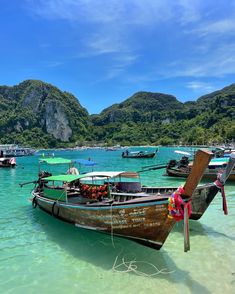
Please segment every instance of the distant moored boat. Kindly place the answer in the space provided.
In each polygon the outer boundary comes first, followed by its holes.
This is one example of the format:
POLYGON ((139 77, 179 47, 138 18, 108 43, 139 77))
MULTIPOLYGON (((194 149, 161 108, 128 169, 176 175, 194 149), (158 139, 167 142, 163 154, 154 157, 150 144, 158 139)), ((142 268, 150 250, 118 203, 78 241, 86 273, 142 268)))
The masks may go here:
POLYGON ((154 152, 144 151, 133 151, 129 152, 127 149, 125 152, 122 152, 122 158, 153 158, 156 154, 158 151, 158 150, 157 148, 154 152))
POLYGON ((15 157, 28 156, 35 155, 33 154, 37 151, 35 149, 28 147, 24 147, 19 145, 13 144, 2 144, 4 145, 0 145, 0 151, 2 155, 2 156, 7 157, 15 157))

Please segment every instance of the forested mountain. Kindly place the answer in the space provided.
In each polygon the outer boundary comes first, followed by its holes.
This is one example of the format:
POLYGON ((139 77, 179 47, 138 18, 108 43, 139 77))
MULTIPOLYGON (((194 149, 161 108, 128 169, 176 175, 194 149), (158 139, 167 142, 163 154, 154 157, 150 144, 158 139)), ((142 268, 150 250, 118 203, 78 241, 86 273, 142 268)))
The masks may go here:
POLYGON ((180 102, 173 96, 159 93, 143 92, 138 92, 131 97, 120 104, 116 104, 102 111, 100 115, 94 116, 92 118, 93 124, 101 126, 106 125, 110 123, 114 123, 135 122, 133 123, 152 122, 165 120, 169 120, 171 118, 178 118, 181 112, 184 108, 184 104, 180 102))
POLYGON ((35 80, 27 80, 16 86, 11 87, 3 86, 0 87, 0 131, 1 143, 14 143, 29 144, 33 146, 38 146, 49 147, 63 145, 70 142, 74 143, 80 140, 87 139, 89 123, 89 115, 86 109, 84 109, 73 95, 61 91, 57 88, 49 84, 35 80))
POLYGON ((201 97, 197 101, 181 103, 174 96, 160 93, 138 92, 121 103, 113 105, 105 109, 99 114, 89 116, 87 111, 72 94, 66 93, 51 85, 37 80, 28 80, 12 87, 0 86, 0 143, 17 143, 30 145, 36 147, 51 147, 70 146, 86 144, 104 143, 109 145, 118 144, 126 145, 161 144, 170 144, 191 143, 198 144, 230 141, 235 139, 235 83, 223 89, 201 97))
POLYGON ((92 116, 93 128, 94 136, 99 139, 105 137, 108 142, 120 143, 125 145, 132 144, 185 144, 198 144, 230 141, 235 139, 235 84, 223 89, 201 97, 195 102, 180 103, 174 96, 157 93, 139 92, 134 95, 120 104, 116 104, 102 111, 100 115, 96 115, 92 116))

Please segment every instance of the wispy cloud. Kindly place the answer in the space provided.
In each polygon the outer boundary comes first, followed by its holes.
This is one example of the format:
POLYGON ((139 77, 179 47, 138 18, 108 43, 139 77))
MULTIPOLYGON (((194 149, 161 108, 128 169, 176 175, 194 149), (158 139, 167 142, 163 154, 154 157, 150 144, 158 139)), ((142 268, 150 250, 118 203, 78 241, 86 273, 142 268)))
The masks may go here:
POLYGON ((137 55, 125 54, 121 54, 123 55, 119 55, 115 58, 115 62, 114 64, 108 71, 105 77, 105 79, 110 79, 114 78, 118 76, 126 70, 126 68, 127 68, 135 63, 139 58, 139 56, 137 55))
POLYGON ((221 77, 225 75, 231 74, 235 74, 235 42, 230 44, 218 44, 218 47, 213 49, 210 53, 206 55, 192 56, 189 58, 187 58, 183 61, 179 61, 172 65, 172 64, 162 73, 164 76, 173 77, 221 77))
POLYGON ((113 57, 113 62, 112 60, 111 65, 109 64, 107 64, 106 69, 106 73, 100 78, 98 78, 93 81, 93 84, 117 78, 118 77, 122 76, 126 78, 128 81, 127 74, 128 76, 127 69, 130 67, 138 60, 140 56, 136 55, 132 55, 127 53, 128 54, 120 54, 113 57))
POLYGON ((153 36, 157 34, 157 30, 166 30, 165 34, 172 33, 172 41, 175 33, 180 35, 181 41, 187 43, 190 36, 191 40, 190 49, 183 58, 176 59, 173 63, 167 55, 163 63, 165 68, 154 69, 158 64, 149 65, 148 71, 145 76, 141 74, 140 79, 147 80, 152 80, 153 78, 186 77, 200 78, 208 76, 214 77, 235 73, 235 45, 230 37, 235 37, 235 6, 226 0, 226 14, 215 14, 216 10, 225 5, 223 0, 218 0, 216 7, 213 1, 196 0, 198 1, 186 0, 175 1, 169 0, 99 0, 25 0, 32 16, 53 20, 63 20, 68 22, 73 30, 79 34, 79 39, 84 43, 77 56, 82 57, 109 55, 112 64, 106 75, 107 79, 122 74, 124 70, 134 64, 142 53, 141 49, 148 45, 141 42, 138 38, 138 29, 148 32, 152 32, 153 36), (85 32, 82 31, 84 24, 88 25, 85 32), (124 58, 129 58, 129 62, 125 62, 124 58), (170 26, 172 31, 167 31, 170 26))
POLYGON ((231 33, 233 36, 235 33, 235 22, 234 18, 232 19, 222 19, 217 21, 205 22, 204 22, 201 24, 196 28, 195 28, 188 32, 191 33, 196 34, 201 37, 215 36, 217 39, 219 35, 221 35, 231 37, 231 33))
POLYGON ((167 0, 164 1, 160 0, 108 0, 31 0, 24 0, 27 4, 27 8, 32 15, 49 19, 62 19, 72 22, 95 23, 99 25, 110 23, 134 25, 144 25, 166 23, 170 21, 184 25, 190 23, 199 22, 205 16, 205 8, 207 5, 204 0, 181 0, 177 1, 167 0))
POLYGON ((83 45, 87 47, 86 54, 82 56, 106 54, 117 52, 124 53, 131 52, 135 52, 136 48, 132 43, 137 38, 136 29, 140 27, 153 30, 153 35, 155 29, 161 26, 162 23, 166 23, 173 20, 185 22, 189 19, 195 19, 197 14, 187 0, 181 0, 179 4, 175 4, 170 0, 163 1, 159 0, 127 0, 61 0, 25 0, 27 4, 27 9, 33 17, 42 18, 49 20, 65 20, 71 25, 72 29, 80 34, 83 41, 83 45), (89 24, 92 27, 86 29, 86 32, 82 33, 80 25, 89 24))
POLYGON ((197 81, 192 81, 188 83, 187 83, 186 87, 196 92, 204 92, 202 93, 214 91, 215 89, 211 84, 203 82, 197 81))
POLYGON ((124 44, 121 35, 114 32, 113 31, 113 35, 109 30, 105 29, 105 31, 96 32, 96 33, 90 35, 85 39, 83 40, 86 45, 87 49, 85 54, 86 56, 95 55, 108 54, 112 53, 116 53, 125 51, 129 51, 128 45, 124 44))
POLYGON ((120 21, 130 24, 144 23, 164 21, 168 20, 174 16, 172 5, 169 5, 170 0, 162 1, 154 0, 156 1, 148 0, 143 1, 141 0, 130 0, 128 1, 122 0, 49 0, 26 0, 28 8, 35 16, 54 19, 65 19, 71 21, 76 21, 102 24, 120 21))
MULTIPOLYGON (((175 2, 171 0, 127 0, 58 0, 25 0, 27 4, 27 8, 32 16, 52 20, 64 20, 70 23, 75 30, 79 30, 79 24, 91 24, 97 44, 108 44, 108 39, 113 40, 113 35, 117 36, 115 38, 121 40, 128 35, 130 39, 134 27, 151 27, 152 31, 162 27, 163 24, 185 27, 183 32, 203 36, 216 33, 214 32, 225 33, 235 30, 234 19, 234 14, 222 19, 208 22, 208 13, 205 8, 207 7, 204 0, 193 1, 191 0, 182 0, 175 2), (186 26, 190 23, 190 27, 186 26)), ((123 40, 128 44, 128 37, 123 40)), ((98 45, 92 45, 96 49, 98 45)), ((120 47, 120 43, 115 42, 120 47)))
POLYGON ((65 63, 57 61, 56 61, 50 61, 46 63, 44 63, 45 65, 45 67, 49 68, 53 68, 61 66, 65 63))
POLYGON ((180 0, 179 2, 178 0, 178 5, 176 6, 178 11, 176 14, 176 16, 182 25, 186 25, 190 23, 194 23, 200 21, 202 17, 201 12, 201 8, 200 1, 196 1, 192 2, 192 0, 180 0))

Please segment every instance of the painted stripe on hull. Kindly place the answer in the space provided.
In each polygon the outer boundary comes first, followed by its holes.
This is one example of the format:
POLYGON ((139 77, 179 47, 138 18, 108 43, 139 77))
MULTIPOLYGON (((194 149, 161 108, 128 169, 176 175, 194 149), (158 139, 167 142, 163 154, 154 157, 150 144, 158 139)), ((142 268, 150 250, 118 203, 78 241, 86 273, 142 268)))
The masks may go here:
MULTIPOLYGON (((137 207, 141 207, 158 205, 167 204, 168 202, 168 200, 164 200, 162 201, 158 201, 143 203, 135 203, 127 205, 120 205, 116 206, 114 205, 110 205, 105 207, 99 206, 101 207, 88 207, 75 204, 65 204, 58 202, 58 205, 61 207, 69 208, 73 208, 85 210, 110 210, 110 207, 112 207, 112 210, 117 209, 130 208, 137 207)), ((37 198, 41 200, 40 201, 52 204, 57 201, 53 200, 48 200, 44 198, 39 197, 37 198)))
MULTIPOLYGON (((162 242, 158 242, 151 240, 146 239, 132 236, 119 234, 116 233, 113 235, 117 236, 130 239, 135 241, 136 242, 146 243, 155 245, 160 248, 161 248, 163 244, 162 242)), ((76 223, 75 226, 81 228, 85 229, 99 231, 97 232, 105 231, 105 233, 110 234, 112 233, 107 232, 106 229, 103 228, 93 227, 82 225, 76 223)))
POLYGON ((81 228, 90 230, 101 231, 106 231, 107 229, 106 228, 98 227, 94 227, 83 225, 82 225, 75 223, 75 226, 81 228))

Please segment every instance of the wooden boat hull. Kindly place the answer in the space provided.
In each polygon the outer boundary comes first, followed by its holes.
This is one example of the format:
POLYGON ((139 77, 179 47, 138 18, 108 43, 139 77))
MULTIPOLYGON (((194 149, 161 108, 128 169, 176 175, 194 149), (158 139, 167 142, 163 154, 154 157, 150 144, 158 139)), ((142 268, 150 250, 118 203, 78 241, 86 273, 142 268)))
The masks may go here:
MULTIPOLYGON (((174 177, 178 177, 187 178, 189 174, 189 171, 186 169, 182 169, 168 168, 166 171, 166 175, 169 176, 174 177)), ((219 172, 219 170, 215 170, 213 171, 207 171, 203 174, 202 179, 216 180, 219 172)), ((235 171, 231 172, 227 180, 231 181, 235 181, 235 171)))
MULTIPOLYGON (((197 187, 193 194, 191 198, 192 210, 192 212, 189 219, 196 220, 200 219, 207 209, 212 201, 219 191, 220 189, 212 183, 213 184, 208 184, 200 186, 197 187)), ((174 192, 173 191, 177 190, 177 187, 163 187, 159 188, 155 187, 142 187, 142 191, 151 195, 152 194, 160 194, 160 195, 164 193, 170 195, 174 192)))
MULTIPOLYGON (((32 205, 35 209, 37 205, 43 210, 52 215, 63 220, 74 224, 79 227, 122 237, 130 239, 149 247, 157 249, 161 248, 177 220, 184 219, 185 226, 184 231, 184 248, 185 252, 189 250, 188 213, 189 206, 183 202, 192 201, 192 219, 199 219, 203 214, 219 190, 219 188, 213 183, 198 187, 197 186, 210 160, 211 153, 204 151, 198 151, 194 165, 184 187, 180 189, 172 195, 176 188, 171 188, 168 190, 163 190, 166 188, 151 188, 147 187, 145 192, 137 186, 132 187, 133 182, 127 179, 137 178, 136 173, 130 172, 95 172, 78 175, 61 175, 45 177, 39 176, 38 184, 33 193, 32 205), (93 182, 96 178, 100 180, 104 178, 104 183, 100 185, 93 182), (121 175, 127 180, 121 182, 121 175), (92 180, 92 183, 88 184, 86 182, 92 180), (60 186, 54 183, 60 182, 60 186), (112 178, 112 182, 107 180, 112 178), (117 181, 113 180, 117 177, 117 181)), ((235 158, 231 158, 231 160, 217 183, 222 187, 225 183, 227 178, 235 163, 235 158)))
MULTIPOLYGON (((217 179, 217 175, 219 174, 215 173, 205 173, 202 178, 203 179, 215 180, 217 179)), ((233 172, 232 172, 229 176, 227 180, 230 181, 235 181, 235 171, 233 172)))
POLYGON ((0 163, 0 168, 15 168, 16 165, 14 164, 15 165, 9 164, 5 164, 1 165, 0 163))
MULTIPOLYGON (((160 249, 164 243, 175 223, 174 219, 168 217, 168 198, 176 188, 167 188, 143 187, 142 191, 146 193, 146 196, 139 198, 133 194, 127 193, 121 193, 118 197, 118 193, 110 194, 114 202, 98 202, 92 204, 66 203, 42 197, 38 193, 34 193, 35 198, 32 205, 38 205, 41 209, 54 216, 62 220, 73 224, 79 227, 130 239, 136 242, 155 249, 160 249), (156 196, 158 192, 162 196, 156 196), (115 197, 119 199, 115 202, 115 197), (121 195, 124 199, 120 199, 121 195)), ((212 184, 207 184, 196 189, 192 197, 192 211, 190 219, 197 220, 202 216, 220 189, 212 184)))
POLYGON ((192 203, 191 201, 192 207, 192 212, 190 216, 190 219, 196 220, 200 219, 207 209, 214 198, 220 190, 218 187, 212 184, 206 186, 205 189, 196 189, 192 197, 192 203))
POLYGON ((0 159, 0 168, 15 168, 16 164, 15 160, 14 162, 12 162, 11 159, 7 158, 2 159, 1 157, 0 159))
POLYGON ((124 158, 153 158, 155 155, 155 153, 150 153, 148 154, 133 155, 130 154, 128 155, 125 154, 121 156, 124 158))
POLYGON ((79 227, 118 236, 127 238, 152 248, 159 249, 161 248, 175 223, 175 219, 168 217, 168 197, 160 199, 156 197, 147 197, 144 199, 138 199, 127 201, 123 204, 119 203, 98 203, 88 205, 65 203, 44 198, 35 194, 35 197, 33 201, 34 206, 37 204, 40 208, 56 217, 68 222, 72 223, 79 227))

